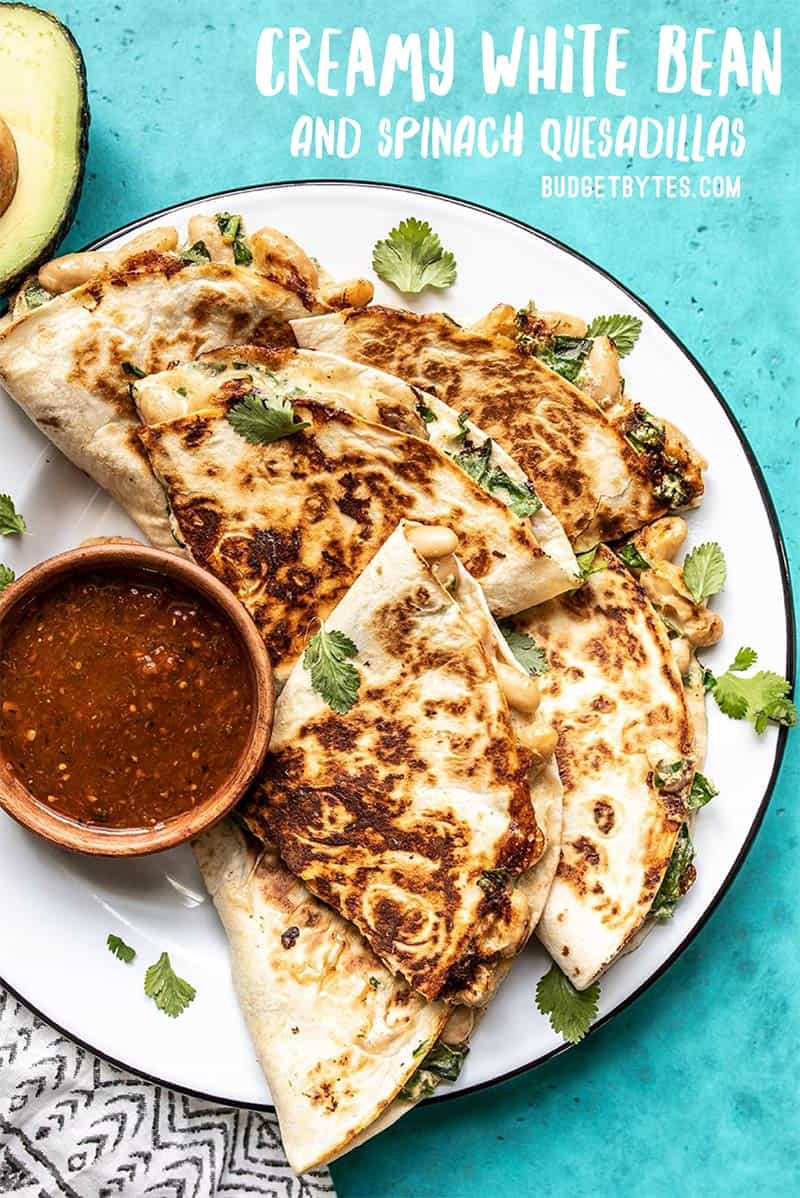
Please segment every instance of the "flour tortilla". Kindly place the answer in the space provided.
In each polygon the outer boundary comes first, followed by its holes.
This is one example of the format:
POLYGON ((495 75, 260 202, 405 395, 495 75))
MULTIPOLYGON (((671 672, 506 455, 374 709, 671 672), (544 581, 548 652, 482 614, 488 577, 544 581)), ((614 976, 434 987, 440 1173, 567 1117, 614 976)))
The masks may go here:
MULTIPOLYGON (((547 763, 527 749, 522 729, 514 724, 484 638, 459 605, 462 591, 478 589, 465 573, 458 576, 452 598, 408 540, 406 522, 399 526, 325 621, 325 630, 347 636, 356 648, 357 700, 344 715, 333 710, 315 688, 305 663, 296 664, 277 703, 272 742, 260 784, 241 811, 251 830, 275 843, 288 866, 318 895, 356 925, 382 960, 422 995, 482 1005, 495 987, 494 965, 518 952, 532 924, 525 891, 512 883, 541 857, 545 840, 535 818, 538 774, 547 763)), ((538 717, 518 715, 532 725, 538 717)))
MULTIPOLYGON (((407 384, 390 374, 329 353, 287 349, 277 357, 251 346, 227 347, 204 356, 207 367, 205 373, 190 362, 133 384, 137 404, 146 425, 174 419, 213 406, 225 382, 264 366, 279 372, 283 387, 290 391, 297 388, 315 398, 376 423, 423 438, 446 454, 456 455, 466 434, 471 443, 482 446, 487 439, 482 430, 437 398, 407 384)), ((537 571, 538 602, 574 587, 579 570, 569 541, 558 520, 543 503, 528 519, 538 544, 550 560, 537 571)), ((488 466, 500 469, 515 482, 531 485, 523 470, 501 447, 492 441, 488 466)))
POLYGON ((562 856, 536 933, 565 974, 581 990, 598 977, 633 938, 645 920, 663 878, 686 813, 684 801, 696 761, 693 729, 680 674, 674 662, 666 629, 635 580, 611 551, 601 546, 593 564, 599 568, 580 590, 525 613, 514 621, 516 627, 532 636, 548 655, 551 670, 540 678, 543 715, 559 732, 557 755, 563 790, 562 856), (654 775, 659 763, 688 763, 679 794, 657 789, 654 775))
POLYGON ((676 469, 690 482, 695 499, 702 493, 702 470, 706 463, 674 429, 670 434, 670 453, 677 455, 671 465, 664 454, 637 454, 626 439, 623 424, 614 422, 592 399, 536 359, 523 355, 508 336, 463 328, 444 314, 422 314, 375 306, 291 322, 299 346, 334 353, 384 369, 433 394, 456 410, 469 413, 477 425, 516 460, 579 551, 603 541, 614 541, 663 514, 670 507, 654 491, 665 470, 676 469))
POLYGON ((336 291, 329 287, 326 300, 304 286, 276 281, 254 269, 216 262, 184 263, 178 254, 145 251, 7 324, 0 332, 0 383, 59 450, 119 502, 154 545, 176 551, 162 490, 152 474, 137 435, 138 419, 129 391, 136 371, 150 373, 237 339, 267 344, 292 344, 291 318, 329 310, 336 291))
MULTIPOLYGON (((303 648, 312 618, 325 618, 402 517, 449 525, 459 536, 463 563, 483 586, 493 613, 503 616, 523 609, 570 584, 565 568, 542 551, 529 523, 483 489, 425 439, 417 414, 351 385, 347 408, 331 404, 337 395, 323 391, 324 402, 295 393, 305 376, 306 364, 293 350, 267 351, 240 346, 210 355, 193 365, 137 382, 134 391, 145 426, 139 432, 171 510, 176 534, 194 558, 234 590, 255 619, 265 639, 280 681, 303 648), (296 418, 308 422, 308 429, 266 445, 251 443, 233 429, 227 414, 256 386, 262 394, 290 395, 296 418), (193 410, 190 375, 198 377, 201 410, 193 410), (420 432, 421 436, 373 422, 374 415, 420 432)), ((321 384, 311 376, 304 391, 315 397, 321 384)))
MULTIPOLYGON (((264 841, 265 827, 255 810, 258 841, 237 821, 227 819, 202 835, 195 844, 196 857, 228 937, 234 986, 259 1060, 268 1078, 288 1159, 300 1173, 341 1155, 390 1126, 416 1105, 399 1090, 412 1078, 439 1037, 452 1044, 467 1042, 481 1010, 426 1000, 378 959, 356 928, 319 899, 281 863, 274 845, 264 841), (287 949, 280 937, 291 928, 298 930, 287 949)), ((520 930, 524 942, 539 918, 554 873, 560 839, 561 785, 553 757, 529 775, 528 801, 536 803, 536 821, 547 839, 541 858, 517 878, 527 922, 520 930)), ((479 588, 460 570, 456 590, 471 628, 460 630, 474 644, 490 635, 494 657, 512 665, 514 660, 495 630, 479 588)), ((487 1001, 512 964, 508 958, 495 961, 492 984, 483 990, 487 1001)), ((388 567, 408 554, 406 543, 391 545, 384 559, 388 567)), ((512 712, 509 723, 515 736, 522 736, 531 719, 512 712)), ((422 573, 425 586, 433 588, 430 574, 414 553, 411 563, 422 573)), ((285 690, 280 703, 293 703, 290 690, 285 690)), ((395 578, 397 594, 402 594, 403 579, 395 578)))
POLYGON ((308 891, 280 862, 274 849, 260 846, 231 819, 200 835, 194 851, 229 940, 232 974, 237 994, 260 1064, 266 1074, 279 1119, 284 1147, 293 1170, 302 1173, 349 1149, 354 1138, 389 1108, 398 1090, 415 1071, 421 1058, 420 1045, 434 1044, 450 1013, 444 1003, 428 1003, 382 965, 353 927, 308 891), (280 937, 291 927, 299 931, 293 946, 285 949, 280 937))

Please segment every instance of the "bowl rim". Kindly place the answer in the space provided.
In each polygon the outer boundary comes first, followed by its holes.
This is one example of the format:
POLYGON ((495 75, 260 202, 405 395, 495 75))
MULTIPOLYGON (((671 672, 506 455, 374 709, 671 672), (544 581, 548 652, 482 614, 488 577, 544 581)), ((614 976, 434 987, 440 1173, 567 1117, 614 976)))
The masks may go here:
POLYGON ((188 841, 229 813, 246 791, 263 765, 271 734, 275 703, 273 673, 266 646, 255 624, 240 600, 220 581, 190 559, 131 540, 117 540, 83 546, 57 554, 31 567, 0 594, 0 638, 10 618, 22 605, 69 578, 91 570, 138 569, 164 575, 202 597, 224 615, 244 651, 250 674, 253 711, 246 741, 229 777, 202 803, 152 829, 102 829, 60 816, 39 800, 6 768, 5 756, 0 746, 0 807, 26 828, 63 848, 92 855, 109 857, 138 856, 169 849, 188 841))

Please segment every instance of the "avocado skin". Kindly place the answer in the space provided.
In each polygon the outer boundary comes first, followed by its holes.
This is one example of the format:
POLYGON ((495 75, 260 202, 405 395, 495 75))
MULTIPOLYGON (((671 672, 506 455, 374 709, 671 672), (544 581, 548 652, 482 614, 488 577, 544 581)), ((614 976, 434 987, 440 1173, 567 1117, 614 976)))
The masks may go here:
POLYGON ((53 14, 24 3, 3 3, 2 9, 22 9, 34 12, 56 25, 65 39, 72 54, 81 96, 78 143, 76 148, 77 170, 72 192, 66 206, 61 220, 53 236, 34 259, 24 263, 12 277, 0 281, 0 312, 4 304, 4 298, 9 296, 28 276, 35 272, 42 263, 50 259, 70 229, 76 214, 82 191, 89 140, 90 113, 85 62, 81 49, 69 29, 53 14))

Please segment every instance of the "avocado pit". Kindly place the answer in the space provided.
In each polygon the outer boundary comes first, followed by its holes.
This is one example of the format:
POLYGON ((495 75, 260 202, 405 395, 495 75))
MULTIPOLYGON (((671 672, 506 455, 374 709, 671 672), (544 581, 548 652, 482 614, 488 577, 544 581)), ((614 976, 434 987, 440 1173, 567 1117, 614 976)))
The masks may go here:
POLYGON ((6 121, 0 116, 0 217, 7 210, 16 192, 19 174, 18 154, 15 139, 6 121))

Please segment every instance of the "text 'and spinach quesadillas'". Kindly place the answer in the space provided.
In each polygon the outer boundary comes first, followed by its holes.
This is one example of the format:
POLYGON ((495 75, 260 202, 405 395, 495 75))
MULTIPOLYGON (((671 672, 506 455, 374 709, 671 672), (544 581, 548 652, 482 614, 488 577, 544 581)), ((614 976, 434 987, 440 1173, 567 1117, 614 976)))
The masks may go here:
POLYGON ((194 558, 232 588, 257 621, 280 677, 302 649, 312 617, 325 618, 402 517, 447 524, 459 535, 463 564, 482 584, 493 613, 503 617, 574 584, 568 570, 541 550, 529 521, 484 488, 427 440, 418 415, 370 389, 369 372, 352 372, 346 402, 334 386, 324 389, 311 354, 240 347, 211 354, 187 367, 139 381, 133 390, 145 425, 140 432, 155 473, 164 485, 177 536, 194 558), (372 421, 375 414, 421 432, 419 436, 372 421), (194 397, 205 406, 181 416, 194 397), (308 386, 302 385, 309 358, 308 386))
POLYGON ((9 322, 0 325, 0 382, 38 427, 74 463, 114 497, 155 545, 175 550, 161 489, 152 474, 137 435, 138 418, 128 389, 135 379, 234 340, 268 344, 292 344, 288 320, 315 312, 324 312, 358 294, 368 303, 373 288, 365 281, 337 285, 326 278, 298 247, 283 235, 265 228, 246 238, 240 218, 220 213, 217 217, 193 217, 189 227, 203 237, 180 249, 174 228, 150 230, 116 252, 70 255, 41 269, 40 274, 54 289, 69 284, 59 295, 47 290, 36 280, 23 287, 9 322), (229 228, 238 221, 229 242, 219 227, 229 228))
POLYGON ((592 398, 534 356, 525 353, 515 339, 489 327, 463 328, 443 314, 421 314, 376 306, 292 322, 299 346, 339 354, 383 369, 436 396, 460 412, 469 414, 478 426, 516 460, 578 549, 590 548, 600 541, 613 541, 671 509, 694 503, 702 492, 704 462, 683 437, 633 404, 623 419, 614 420, 592 398))

